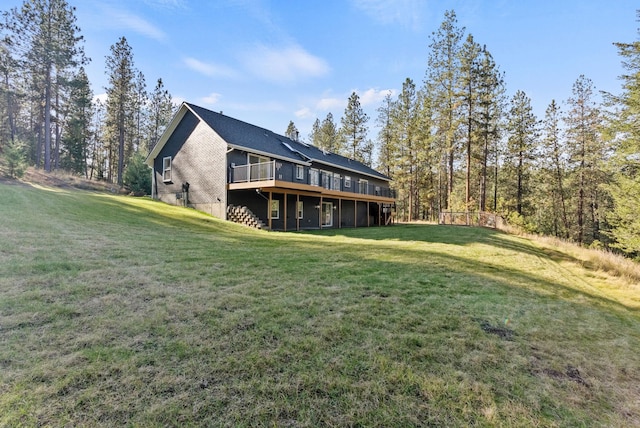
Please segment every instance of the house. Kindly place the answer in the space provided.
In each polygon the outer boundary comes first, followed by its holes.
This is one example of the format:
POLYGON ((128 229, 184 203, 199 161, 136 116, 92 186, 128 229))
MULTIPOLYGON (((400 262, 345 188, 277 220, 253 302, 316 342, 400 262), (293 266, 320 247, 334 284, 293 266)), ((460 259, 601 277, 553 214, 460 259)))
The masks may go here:
POLYGON ((152 196, 167 203, 188 206, 209 213, 218 218, 247 222, 273 230, 292 230, 371 226, 390 224, 395 201, 388 177, 361 163, 241 121, 188 103, 183 103, 145 162, 153 169, 152 196))

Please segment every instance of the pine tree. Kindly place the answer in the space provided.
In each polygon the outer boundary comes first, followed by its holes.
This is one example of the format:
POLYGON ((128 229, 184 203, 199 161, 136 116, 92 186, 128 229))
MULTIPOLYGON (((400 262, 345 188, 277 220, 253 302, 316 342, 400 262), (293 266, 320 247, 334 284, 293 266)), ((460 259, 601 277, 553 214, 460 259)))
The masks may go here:
POLYGON ((436 142, 442 162, 440 173, 445 189, 443 194, 439 198, 439 211, 451 207, 454 185, 454 166, 459 144, 458 140, 460 121, 459 113, 460 97, 459 93, 460 65, 460 44, 465 30, 457 27, 457 18, 455 12, 452 10, 445 12, 445 19, 438 30, 432 34, 425 84, 427 95, 434 110, 434 115, 436 142))
POLYGON ((26 160, 26 146, 21 140, 13 140, 9 141, 5 149, 5 158, 4 160, 7 168, 7 172, 10 177, 17 178, 21 178, 23 175, 27 165, 26 160))
POLYGON ((473 150, 477 151, 477 142, 478 136, 477 127, 480 103, 480 61, 481 49, 480 45, 475 42, 472 35, 468 35, 467 38, 460 51, 460 80, 459 78, 461 103, 463 107, 461 113, 464 123, 466 146, 465 150, 466 166, 465 193, 465 211, 469 211, 473 209, 471 205, 471 183, 473 150))
MULTIPOLYGON (((565 182, 566 178, 566 154, 562 146, 561 135, 561 109, 553 99, 546 110, 543 125, 542 151, 540 159, 541 180, 545 188, 551 190, 539 195, 539 201, 551 196, 551 209, 553 229, 553 235, 568 239, 570 227, 567 211, 567 195, 565 182)), ((543 231, 547 233, 552 231, 543 231)))
POLYGON ((342 153, 343 146, 335 123, 333 119, 333 115, 329 112, 326 117, 322 122, 317 132, 317 136, 313 136, 316 140, 316 146, 321 149, 333 153, 342 153))
POLYGON ((297 141, 299 138, 299 132, 293 121, 290 121, 285 132, 285 136, 286 136, 292 140, 297 141))
POLYGON ((18 97, 20 93, 17 82, 19 74, 18 69, 18 62, 14 57, 11 47, 12 43, 11 35, 8 30, 9 26, 8 20, 10 16, 9 12, 4 12, 0 24, 0 153, 3 153, 3 148, 9 141, 13 141, 16 137, 17 131, 16 119, 18 107, 18 97))
MULTIPOLYGON (((502 121, 504 114, 504 95, 505 91, 503 74, 499 70, 489 51, 484 46, 479 64, 479 81, 478 94, 479 102, 477 120, 477 131, 480 147, 481 145, 480 162, 479 191, 479 205, 480 211, 487 211, 487 193, 489 178, 489 164, 492 160, 497 165, 498 156, 497 149, 501 136, 502 121)), ((497 172, 494 168, 494 194, 493 209, 496 210, 496 192, 497 172)))
MULTIPOLYGON (((67 72, 86 61, 81 43, 83 38, 78 35, 80 30, 76 25, 75 9, 64 0, 34 0, 23 3, 21 10, 13 8, 7 24, 14 36, 13 43, 16 50, 25 54, 21 58, 21 68, 29 71, 32 79, 32 87, 37 91, 42 107, 38 127, 44 135, 44 169, 49 172, 52 168, 52 140, 53 118, 56 113, 54 102, 64 88, 62 76, 67 72)), ((41 147, 37 147, 37 155, 39 159, 41 147)))
POLYGON ((171 94, 164 87, 163 80, 159 78, 153 91, 150 98, 149 113, 149 128, 147 132, 148 140, 146 149, 148 154, 153 148, 171 120, 175 109, 173 103, 171 94))
POLYGON ((600 239, 600 220, 601 216, 599 206, 602 198, 600 185, 604 183, 603 163, 605 156, 605 152, 600 134, 602 122, 602 116, 593 99, 593 82, 582 74, 573 85, 572 95, 567 102, 568 109, 565 119, 569 157, 573 171, 574 181, 573 187, 577 196, 576 206, 577 228, 575 239, 578 243, 590 242, 600 239), (587 237, 587 222, 591 228, 590 232, 587 237))
POLYGON ((368 115, 364 112, 361 106, 359 97, 356 92, 352 92, 341 120, 341 126, 339 133, 344 145, 344 155, 350 158, 366 164, 370 164, 371 148, 370 143, 367 139, 368 129, 366 125, 369 119, 368 115))
POLYGON ((378 144, 378 167, 386 176, 391 177, 393 168, 396 149, 394 145, 392 116, 394 107, 390 92, 388 92, 385 97, 382 104, 377 110, 378 114, 376 122, 380 130, 379 131, 377 140, 378 144))
POLYGON ((320 121, 317 117, 312 126, 312 129, 308 137, 308 141, 313 145, 317 147, 319 147, 320 143, 320 131, 321 123, 320 121))
MULTIPOLYGON (((612 227, 609 235, 616 241, 613 245, 629 255, 637 258, 640 254, 640 195, 640 129, 638 125, 640 121, 640 39, 630 43, 615 43, 622 60, 622 65, 625 72, 619 77, 622 82, 622 92, 618 95, 607 94, 608 104, 614 109, 613 114, 609 115, 608 127, 613 135, 613 140, 617 142, 611 166, 614 181, 609 187, 614 206, 607 218, 612 227)), ((637 17, 640 21, 640 11, 636 11, 637 17)))
POLYGON ((392 115, 392 122, 395 150, 393 174, 394 183, 398 191, 398 205, 403 218, 407 220, 416 220, 418 215, 418 208, 420 204, 418 187, 419 175, 419 154, 420 150, 418 129, 420 108, 415 85, 411 79, 407 78, 403 84, 402 90, 393 106, 392 115))
POLYGON ((148 101, 149 97, 146 88, 146 81, 142 72, 137 70, 133 84, 133 102, 132 109, 133 111, 131 129, 133 129, 133 135, 131 139, 131 144, 126 147, 125 154, 126 161, 131 158, 132 154, 137 152, 146 145, 142 143, 149 140, 145 134, 149 127, 148 123, 149 121, 148 101))
POLYGON ((66 125, 63 140, 64 147, 62 157, 62 167, 76 174, 81 174, 88 178, 87 167, 89 147, 91 136, 91 127, 93 110, 92 101, 93 95, 89 85, 89 81, 84 68, 80 68, 72 83, 72 88, 70 96, 69 116, 66 125))
POLYGON ((510 182, 515 184, 515 191, 513 197, 515 201, 515 211, 521 216, 525 214, 525 201, 530 192, 529 182, 530 172, 538 137, 538 124, 531 105, 531 100, 524 92, 518 90, 511 100, 507 127, 508 133, 506 161, 513 175, 505 178, 510 182))
MULTIPOLYGON (((118 186, 123 186, 123 175, 128 147, 132 147, 135 130, 131 129, 131 124, 129 120, 134 116, 135 98, 135 78, 136 74, 134 66, 132 50, 124 36, 116 44, 111 46, 111 55, 106 58, 107 73, 109 77, 109 86, 107 90, 107 102, 106 109, 107 113, 106 126, 106 138, 110 153, 109 160, 110 169, 113 170, 113 163, 117 165, 116 173, 118 186)), ((109 171, 108 179, 112 179, 112 171, 109 171)))
POLYGON ((105 174, 107 167, 106 163, 108 158, 106 155, 107 148, 103 137, 104 131, 104 124, 106 120, 106 106, 99 99, 94 102, 92 113, 93 119, 90 130, 91 140, 88 149, 88 161, 89 179, 105 180, 105 174))

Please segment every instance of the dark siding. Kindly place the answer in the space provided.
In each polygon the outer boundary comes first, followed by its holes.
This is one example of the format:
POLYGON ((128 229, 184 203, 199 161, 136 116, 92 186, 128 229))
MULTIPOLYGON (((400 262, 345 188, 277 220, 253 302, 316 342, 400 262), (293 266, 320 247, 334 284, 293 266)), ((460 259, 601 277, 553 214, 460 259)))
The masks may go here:
POLYGON ((188 199, 190 206, 221 218, 226 218, 226 143, 217 136, 206 124, 202 123, 191 113, 187 113, 173 133, 154 161, 154 167, 156 178, 158 199, 171 204, 184 204, 184 198, 179 200, 178 196, 182 196, 182 184, 190 183, 188 199), (172 156, 172 182, 162 183, 162 163, 165 156, 172 156))
MULTIPOLYGON (((268 224, 267 213, 268 201, 263 198, 262 196, 252 189, 253 190, 244 190, 229 192, 229 204, 237 206, 246 206, 255 215, 267 225, 268 224)), ((268 198, 268 195, 263 195, 267 198, 268 198)))
POLYGON ((355 208, 355 201, 343 200, 342 203, 341 215, 342 219, 341 224, 342 227, 354 227, 355 223, 354 224, 355 211, 354 206, 355 208))

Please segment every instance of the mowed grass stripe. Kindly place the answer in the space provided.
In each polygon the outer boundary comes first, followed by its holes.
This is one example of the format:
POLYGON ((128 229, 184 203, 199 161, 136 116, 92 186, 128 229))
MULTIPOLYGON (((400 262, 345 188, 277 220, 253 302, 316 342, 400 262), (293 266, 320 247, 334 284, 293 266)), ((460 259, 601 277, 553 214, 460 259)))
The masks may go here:
POLYGON ((638 290, 624 279, 587 268, 576 256, 544 243, 491 230, 427 225, 399 225, 387 228, 330 230, 302 233, 268 233, 230 224, 188 209, 169 206, 154 201, 87 192, 0 184, 0 361, 0 425, 151 426, 428 426, 591 426, 640 424, 638 290))

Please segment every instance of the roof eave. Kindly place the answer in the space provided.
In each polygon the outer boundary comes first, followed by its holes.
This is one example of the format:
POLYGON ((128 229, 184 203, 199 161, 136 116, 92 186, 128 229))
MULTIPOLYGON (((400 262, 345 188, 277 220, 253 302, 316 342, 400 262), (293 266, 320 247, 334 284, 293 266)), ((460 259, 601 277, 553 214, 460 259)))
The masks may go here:
POLYGON ((153 162, 163 148, 166 144, 168 140, 175 130, 188 110, 195 114, 188 106, 187 104, 183 102, 180 108, 173 117, 169 124, 154 147, 149 154, 145 160, 145 162, 148 166, 153 167, 153 162))

